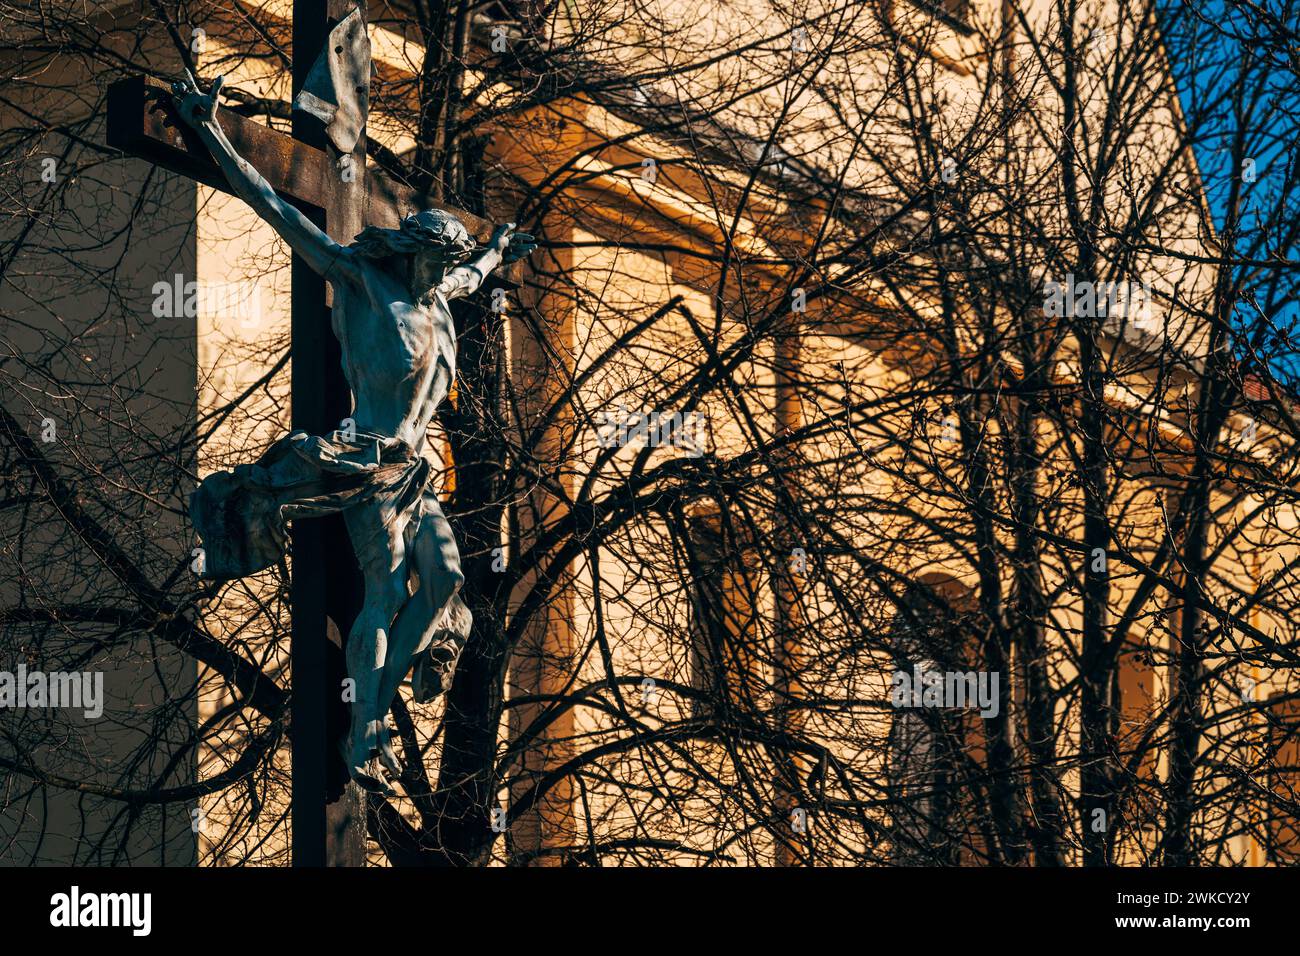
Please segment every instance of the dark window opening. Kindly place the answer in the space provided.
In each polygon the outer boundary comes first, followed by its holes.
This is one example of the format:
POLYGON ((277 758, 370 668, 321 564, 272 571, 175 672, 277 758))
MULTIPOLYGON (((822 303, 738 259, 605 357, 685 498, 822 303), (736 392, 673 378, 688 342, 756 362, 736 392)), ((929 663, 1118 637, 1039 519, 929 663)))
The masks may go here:
MULTIPOLYGON (((984 769, 987 751, 985 721, 976 708, 900 708, 894 711, 890 732, 888 779, 893 821, 894 863, 907 866, 976 865, 983 863, 990 836, 983 832, 987 817, 980 810, 987 805, 984 769)), ((909 675, 935 670, 942 672, 984 672, 979 619, 963 589, 951 582, 937 585, 918 583, 910 589, 895 617, 893 632, 897 667, 909 675)))
POLYGON ((699 694, 692 710, 697 717, 724 716, 730 711, 751 712, 761 706, 759 698, 764 688, 763 657, 756 642, 760 640, 757 613, 758 602, 746 551, 716 512, 691 517, 685 539, 690 601, 690 624, 689 685, 699 694))
POLYGON ((967 34, 973 32, 970 22, 970 15, 972 0, 910 0, 915 6, 932 14, 942 21, 962 33, 967 34))

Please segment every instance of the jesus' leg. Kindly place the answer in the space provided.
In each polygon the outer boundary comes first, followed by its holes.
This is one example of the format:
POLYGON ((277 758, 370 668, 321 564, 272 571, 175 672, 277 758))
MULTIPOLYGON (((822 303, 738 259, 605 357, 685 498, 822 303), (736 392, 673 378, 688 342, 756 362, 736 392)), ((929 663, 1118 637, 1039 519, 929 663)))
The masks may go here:
MULTIPOLYGON (((418 588, 403 605, 391 629, 387 646, 387 658, 377 698, 387 710, 417 656, 427 649, 433 637, 445 623, 444 613, 464 580, 452 531, 435 498, 427 495, 422 505, 422 514, 408 541, 407 560, 413 563, 419 579, 418 588)), ((380 731, 382 738, 388 739, 386 724, 380 731)), ((467 609, 457 622, 468 617, 467 609)))
POLYGON ((355 684, 355 696, 352 705, 351 731, 346 758, 352 777, 369 789, 385 789, 368 770, 372 754, 377 753, 381 761, 392 774, 400 774, 401 769, 389 744, 384 722, 389 702, 381 698, 385 662, 389 658, 393 621, 408 598, 405 544, 401 522, 385 528, 377 505, 360 505, 344 513, 364 581, 365 591, 364 604, 349 634, 346 652, 348 674, 355 684))

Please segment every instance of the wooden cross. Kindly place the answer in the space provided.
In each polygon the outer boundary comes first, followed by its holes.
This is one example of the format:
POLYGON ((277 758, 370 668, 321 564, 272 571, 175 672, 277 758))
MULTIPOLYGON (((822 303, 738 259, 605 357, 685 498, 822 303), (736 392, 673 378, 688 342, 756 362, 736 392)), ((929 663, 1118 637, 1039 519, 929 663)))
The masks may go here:
MULTIPOLYGON (((365 797, 349 779, 336 745, 348 732, 348 712, 341 693, 345 670, 343 643, 363 600, 362 580, 341 515, 294 521, 291 594, 292 764, 291 827, 294 866, 359 866, 365 864, 365 797)), ((419 197, 411 189, 365 169, 365 130, 353 150, 351 177, 341 175, 341 154, 330 144, 321 121, 295 111, 291 137, 221 108, 216 117, 230 141, 278 193, 295 204, 334 239, 347 244, 366 224, 394 228, 403 215, 430 207, 453 212, 481 242, 487 239, 492 224, 460 210, 419 197)), ((317 435, 331 431, 351 412, 352 400, 342 373, 339 345, 331 331, 325 283, 295 254, 292 259, 291 352, 292 427, 317 435)), ((168 85, 138 75, 118 81, 108 91, 107 144, 225 192, 232 192, 201 140, 176 113, 168 85)), ((293 91, 297 94, 327 40, 330 29, 352 11, 356 0, 297 0, 293 5, 293 91)), ((517 285, 517 266, 504 270, 504 284, 517 285)))

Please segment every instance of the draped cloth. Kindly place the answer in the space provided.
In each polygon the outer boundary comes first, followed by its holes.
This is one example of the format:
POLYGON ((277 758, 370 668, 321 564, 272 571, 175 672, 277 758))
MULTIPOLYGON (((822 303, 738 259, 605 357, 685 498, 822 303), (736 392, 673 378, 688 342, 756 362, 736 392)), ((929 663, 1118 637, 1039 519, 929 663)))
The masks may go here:
POLYGON ((429 462, 400 438, 337 430, 323 437, 297 430, 272 444, 257 462, 207 476, 190 498, 190 516, 204 548, 204 577, 224 580, 246 576, 273 566, 287 553, 287 520, 326 515, 362 504, 377 503, 380 518, 365 540, 352 542, 359 558, 377 543, 372 540, 400 521, 407 527, 418 522, 422 512, 422 497, 430 476, 429 462))

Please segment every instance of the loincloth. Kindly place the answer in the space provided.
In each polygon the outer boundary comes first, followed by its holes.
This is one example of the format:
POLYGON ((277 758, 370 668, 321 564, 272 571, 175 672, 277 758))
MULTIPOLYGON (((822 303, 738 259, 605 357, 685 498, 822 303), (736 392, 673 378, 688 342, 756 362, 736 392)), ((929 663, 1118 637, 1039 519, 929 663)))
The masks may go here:
MULTIPOLYGON (((397 522, 419 517, 422 495, 429 480, 430 464, 401 439, 365 433, 336 432, 317 437, 298 430, 273 443, 257 462, 207 476, 190 498, 190 517, 204 547, 203 577, 230 580, 272 567, 287 553, 289 519, 327 515, 365 504, 376 504, 381 519, 369 534, 377 537, 397 522)), ((353 541, 358 554, 368 549, 369 541, 353 541)))

